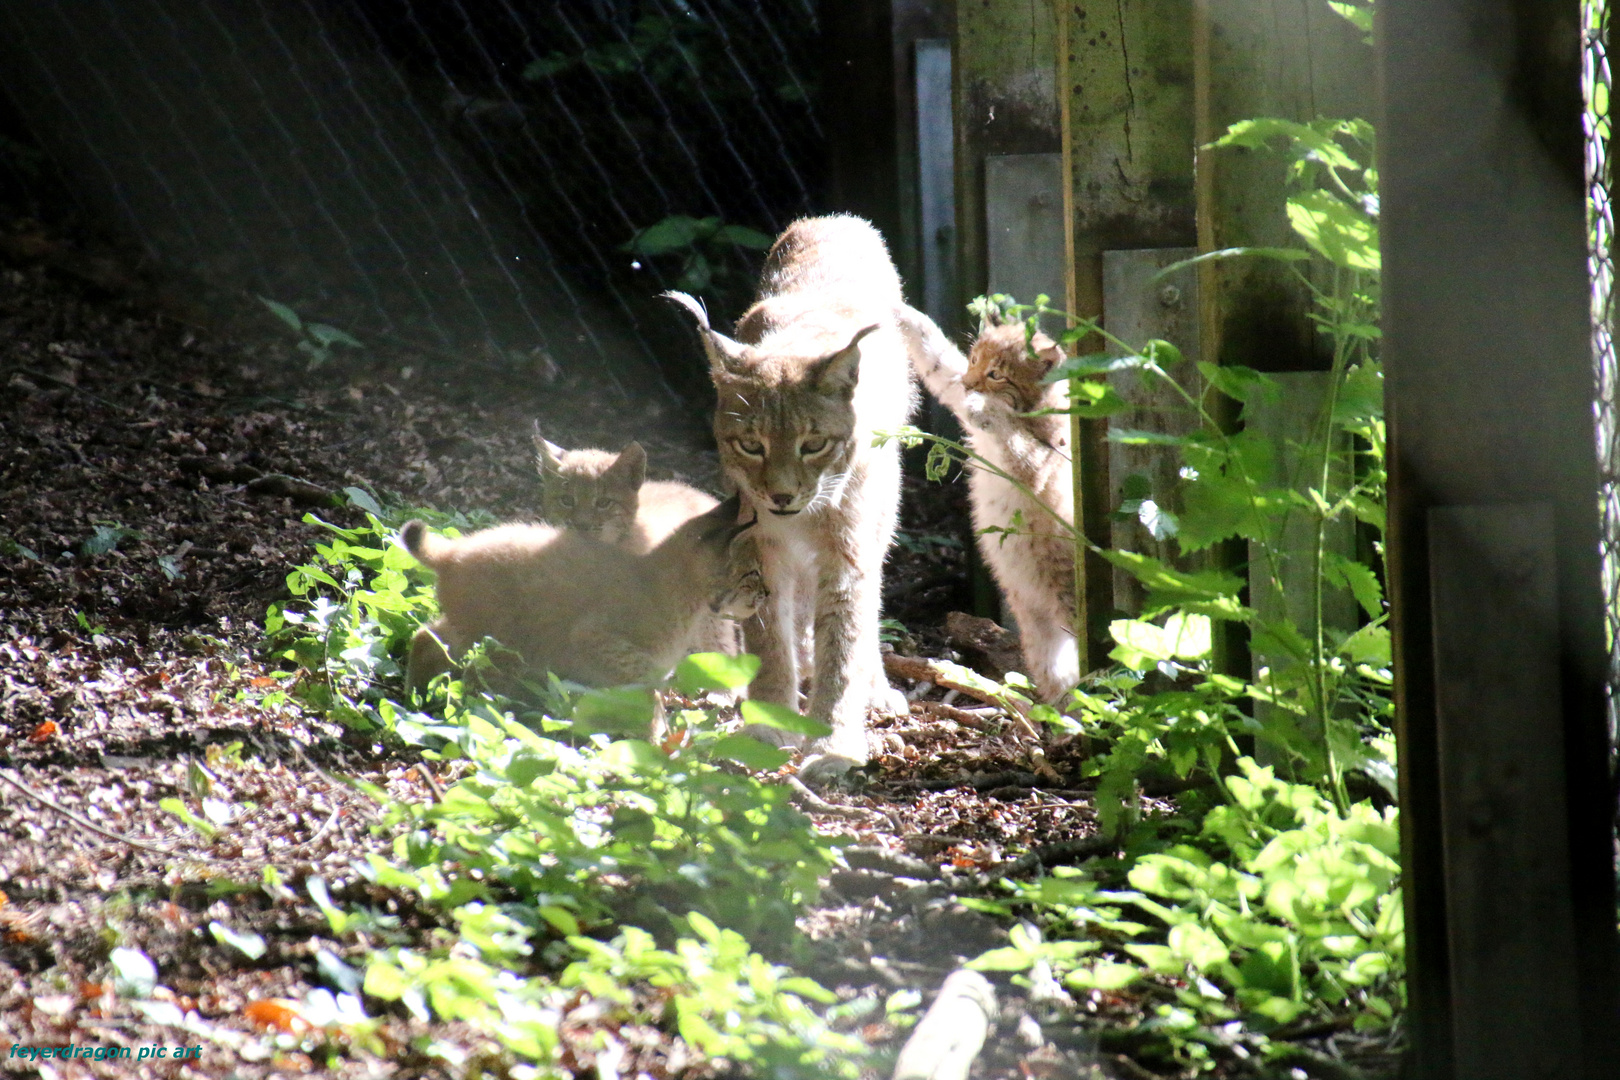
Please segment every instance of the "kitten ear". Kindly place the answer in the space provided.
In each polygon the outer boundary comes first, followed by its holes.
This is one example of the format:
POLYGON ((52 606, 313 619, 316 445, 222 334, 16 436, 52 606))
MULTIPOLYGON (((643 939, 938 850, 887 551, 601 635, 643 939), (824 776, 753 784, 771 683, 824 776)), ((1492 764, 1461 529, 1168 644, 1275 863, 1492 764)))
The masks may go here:
POLYGON ((561 455, 565 452, 563 448, 551 443, 542 436, 539 426, 539 422, 535 421, 532 433, 532 437, 536 452, 536 463, 543 476, 549 473, 559 473, 561 469, 561 455))
POLYGON ((714 330, 710 325, 706 309, 700 301, 688 294, 676 291, 670 291, 660 294, 687 309, 697 324, 705 351, 710 361, 711 369, 716 375, 735 375, 746 367, 749 350, 746 346, 714 330))
POLYGON ((639 489, 645 479, 646 469, 646 453, 638 441, 632 441, 625 446, 613 464, 603 475, 605 479, 609 477, 624 484, 627 488, 639 489))
POLYGON ((1035 357, 1040 363, 1040 370, 1043 375, 1067 356, 1061 346, 1044 333, 1037 331, 1030 341, 1029 346, 1035 357))
POLYGON ((857 331, 845 347, 820 361, 816 376, 817 385, 825 392, 841 392, 847 396, 851 396, 858 381, 860 353, 859 346, 864 337, 880 328, 880 324, 874 324, 857 331))
POLYGON ((704 542, 726 546, 738 535, 751 528, 757 521, 757 514, 747 522, 739 524, 738 519, 741 512, 741 498, 739 494, 734 494, 702 515, 705 523, 701 535, 704 542))

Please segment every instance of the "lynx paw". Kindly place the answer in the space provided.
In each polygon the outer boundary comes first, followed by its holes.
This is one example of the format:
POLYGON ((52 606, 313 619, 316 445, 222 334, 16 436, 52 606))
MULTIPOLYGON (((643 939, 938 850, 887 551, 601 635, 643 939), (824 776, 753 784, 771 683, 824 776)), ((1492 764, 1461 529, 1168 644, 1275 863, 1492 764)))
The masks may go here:
POLYGON ((791 747, 795 748, 803 745, 804 736, 761 725, 745 725, 740 733, 770 745, 784 748, 791 747))
POLYGON ((909 702, 903 692, 889 685, 884 681, 874 687, 870 705, 872 709, 888 715, 905 717, 909 711, 909 702))

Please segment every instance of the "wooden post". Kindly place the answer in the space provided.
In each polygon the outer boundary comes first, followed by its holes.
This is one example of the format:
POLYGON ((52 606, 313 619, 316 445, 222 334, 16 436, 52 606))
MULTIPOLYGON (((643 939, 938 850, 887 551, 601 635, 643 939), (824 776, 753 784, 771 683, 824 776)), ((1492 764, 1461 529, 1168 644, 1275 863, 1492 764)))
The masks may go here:
POLYGON ((1620 1076, 1620 993, 1617 989, 1613 812, 1603 700, 1604 660, 1588 315, 1577 0, 1380 0, 1378 41, 1384 99, 1379 123, 1385 304, 1384 343, 1391 485, 1388 548, 1393 606, 1412 1065, 1403 1075, 1419 1080, 1620 1076))
MULTIPOLYGON (((1062 121, 1068 263, 1067 310, 1082 319, 1104 315, 1104 252, 1113 249, 1183 247, 1194 241, 1190 14, 1189 0, 1123 0, 1109 7, 1056 3, 1058 87, 1062 121)), ((1072 442, 1076 452, 1076 525, 1099 547, 1109 547, 1112 539, 1110 515, 1119 499, 1110 482, 1106 421, 1078 421, 1072 442)), ((1112 569, 1103 559, 1091 555, 1084 565, 1085 622, 1088 628, 1086 668, 1103 666, 1111 646, 1107 626, 1116 615, 1112 569)), ((1080 351, 1101 351, 1102 340, 1082 341, 1080 351)))
MULTIPOLYGON (((1258 151, 1207 148, 1235 121, 1262 116, 1307 121, 1322 117, 1370 117, 1373 110, 1373 54, 1358 31, 1323 3, 1294 0, 1195 0, 1194 25, 1198 246, 1201 253, 1241 246, 1297 246, 1286 217, 1285 163, 1275 155, 1258 151)), ((1331 366, 1329 347, 1309 319, 1310 295, 1280 262, 1251 258, 1204 263, 1199 267, 1200 335, 1204 358, 1220 364, 1237 364, 1272 373, 1322 371, 1331 366)), ((1250 603, 1270 613, 1282 614, 1281 596, 1308 591, 1314 545, 1304 544, 1283 553, 1287 568, 1280 593, 1267 584, 1257 593, 1252 578, 1250 603)), ((1251 656, 1243 627, 1225 622, 1217 627, 1216 664, 1221 670, 1244 677, 1283 661, 1283 657, 1251 656)), ((1321 401, 1307 394, 1308 379, 1287 395, 1302 417, 1277 419, 1276 430, 1310 426, 1321 401)), ((1223 543, 1213 552, 1214 561, 1232 568, 1255 563, 1259 554, 1250 544, 1236 540, 1223 543)), ((1231 431, 1239 425, 1235 404, 1224 400, 1216 419, 1231 431)))

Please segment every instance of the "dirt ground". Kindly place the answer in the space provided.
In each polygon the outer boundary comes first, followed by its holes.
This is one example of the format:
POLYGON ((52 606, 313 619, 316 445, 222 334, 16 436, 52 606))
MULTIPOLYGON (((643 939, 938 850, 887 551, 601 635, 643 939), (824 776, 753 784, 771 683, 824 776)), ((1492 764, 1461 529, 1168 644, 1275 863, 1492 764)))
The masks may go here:
MULTIPOLYGON (((631 430, 649 450, 652 474, 714 487, 718 475, 701 408, 601 406, 588 385, 373 346, 309 371, 286 328, 248 297, 217 297, 202 306, 189 286, 142 275, 120 256, 22 222, 0 222, 0 886, 0 1044, 201 1047, 184 1061, 0 1063, 6 1075, 262 1077, 313 1073, 346 1077, 460 1075, 506 1071, 497 1048, 457 1025, 414 1021, 403 1009, 381 1011, 381 1054, 286 1028, 278 1002, 342 986, 344 966, 363 967, 364 940, 337 940, 308 896, 307 881, 320 876, 335 897, 381 906, 426 933, 435 918, 363 882, 353 864, 390 845, 376 806, 337 777, 362 777, 407 800, 431 796, 408 754, 377 746, 290 705, 260 706, 262 617, 319 533, 301 520, 312 508, 340 525, 355 519, 331 495, 353 485, 405 502, 531 518, 539 507, 529 430, 537 418, 554 443, 615 446, 631 430), (173 797, 194 806, 207 791, 250 809, 208 843, 159 804, 173 797), (115 994, 111 949, 134 945, 156 962, 158 987, 145 1002, 115 994), (216 924, 263 935, 269 949, 255 962, 214 936, 216 924)), ((1094 824, 1075 749, 1049 745, 1037 770, 1021 735, 977 702, 897 681, 925 703, 875 729, 880 768, 860 794, 836 794, 812 818, 857 835, 862 847, 800 927, 823 944, 817 978, 848 993, 867 985, 916 987, 928 998, 957 963, 1005 940, 1006 927, 949 900, 915 901, 918 881, 974 886, 975 874, 1035 848, 1088 838, 1094 824)), ((971 603, 963 541, 964 492, 918 479, 908 480, 903 539, 889 565, 887 614, 906 625, 901 652, 958 656, 995 673, 996 648, 945 617, 971 603)), ((1157 1076, 1071 1028, 1044 1031, 1005 984, 999 1028, 974 1077, 1157 1076)), ((652 1031, 637 1045, 635 1067, 654 1080, 681 1074, 669 1038, 652 1031)), ((1081 1012, 1124 1019, 1151 1004, 1127 995, 1092 995, 1081 1012)), ((580 1075, 598 1075, 582 1049, 580 1075)))

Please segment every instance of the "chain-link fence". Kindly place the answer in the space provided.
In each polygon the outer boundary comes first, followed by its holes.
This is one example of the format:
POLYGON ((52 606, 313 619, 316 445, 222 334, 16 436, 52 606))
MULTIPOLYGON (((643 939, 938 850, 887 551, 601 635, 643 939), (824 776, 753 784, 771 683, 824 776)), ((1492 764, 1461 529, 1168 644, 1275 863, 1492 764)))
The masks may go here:
POLYGON ((1584 43, 1583 87, 1587 103, 1586 118, 1587 175, 1589 188, 1589 264, 1591 281, 1593 344, 1596 378, 1596 427, 1601 483, 1601 516, 1603 547, 1603 574, 1610 662, 1608 686, 1611 735, 1620 727, 1620 365, 1617 361, 1614 332, 1615 328, 1612 180, 1610 94, 1612 83, 1607 47, 1609 39, 1609 0, 1587 0, 1583 3, 1584 43))
MULTIPOLYGON (((650 374, 677 383, 694 381, 687 330, 654 299, 663 288, 683 287, 739 311, 762 243, 793 217, 817 208, 825 150, 815 108, 821 51, 813 0, 542 0, 90 0, 0 4, 0 93, 88 211, 113 221, 165 263, 261 294, 366 336, 390 337, 443 351, 560 366, 628 383, 650 374)), ((19 160, 30 148, 0 143, 0 154, 19 160)))

